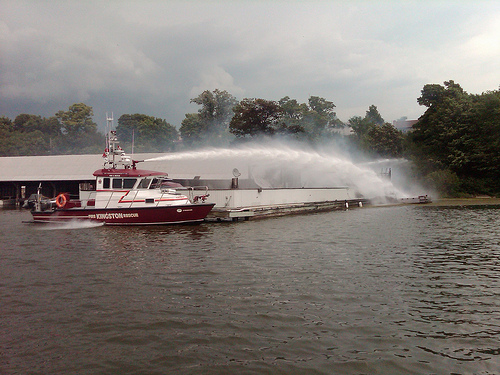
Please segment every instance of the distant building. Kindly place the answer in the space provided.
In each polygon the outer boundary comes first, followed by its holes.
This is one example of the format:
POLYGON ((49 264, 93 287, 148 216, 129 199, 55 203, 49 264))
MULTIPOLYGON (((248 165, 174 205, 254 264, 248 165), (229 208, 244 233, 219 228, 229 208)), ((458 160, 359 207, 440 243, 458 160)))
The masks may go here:
POLYGON ((393 121, 393 126, 397 129, 404 133, 406 133, 412 130, 413 125, 417 123, 419 121, 417 120, 407 120, 405 117, 400 119, 393 121))

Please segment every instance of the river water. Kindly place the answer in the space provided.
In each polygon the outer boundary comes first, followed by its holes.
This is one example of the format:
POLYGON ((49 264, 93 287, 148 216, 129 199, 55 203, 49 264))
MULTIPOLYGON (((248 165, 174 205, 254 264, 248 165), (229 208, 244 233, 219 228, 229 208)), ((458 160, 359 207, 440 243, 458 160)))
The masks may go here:
POLYGON ((469 207, 399 206, 357 209, 232 223, 147 227, 83 227, 76 225, 54 227, 22 223, 31 218, 28 211, 0 210, 0 374, 489 374, 500 373, 500 207, 469 207))

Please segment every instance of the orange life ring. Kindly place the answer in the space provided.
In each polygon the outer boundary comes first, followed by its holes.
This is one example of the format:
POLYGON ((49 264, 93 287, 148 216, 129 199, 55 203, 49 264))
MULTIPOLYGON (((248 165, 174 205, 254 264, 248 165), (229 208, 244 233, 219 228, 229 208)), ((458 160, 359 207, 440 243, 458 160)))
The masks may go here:
POLYGON ((56 203, 57 207, 62 208, 66 205, 67 201, 66 195, 62 193, 56 197, 56 203))

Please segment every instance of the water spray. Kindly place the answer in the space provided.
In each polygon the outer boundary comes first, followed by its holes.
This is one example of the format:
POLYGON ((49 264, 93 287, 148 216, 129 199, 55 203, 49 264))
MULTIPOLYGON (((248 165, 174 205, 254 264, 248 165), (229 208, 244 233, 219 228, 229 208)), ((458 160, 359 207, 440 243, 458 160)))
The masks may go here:
POLYGON ((356 192, 369 199, 386 197, 390 196, 396 199, 410 197, 407 193, 395 187, 391 181, 383 177, 373 169, 378 166, 391 163, 402 164, 404 159, 372 161, 363 163, 354 163, 351 158, 332 149, 327 152, 321 152, 311 149, 301 149, 296 146, 292 147, 282 143, 273 143, 268 145, 254 144, 248 145, 238 148, 213 148, 186 152, 174 153, 154 158, 147 159, 144 161, 171 161, 204 160, 235 162, 248 164, 252 171, 253 177, 258 177, 259 171, 275 168, 285 168, 289 170, 299 172, 302 180, 302 187, 332 187, 347 186, 356 192))

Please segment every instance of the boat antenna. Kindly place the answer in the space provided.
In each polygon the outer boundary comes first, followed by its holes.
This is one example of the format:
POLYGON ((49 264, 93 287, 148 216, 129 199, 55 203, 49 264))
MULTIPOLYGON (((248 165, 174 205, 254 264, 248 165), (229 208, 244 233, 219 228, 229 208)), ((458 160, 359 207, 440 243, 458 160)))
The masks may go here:
POLYGON ((111 112, 111 116, 110 117, 106 111, 106 149, 110 150, 110 141, 109 139, 110 133, 113 127, 113 112, 111 112))
POLYGON ((132 151, 132 157, 134 154, 134 148, 135 136, 134 132, 135 134, 135 129, 132 129, 132 143, 131 147, 132 151))

